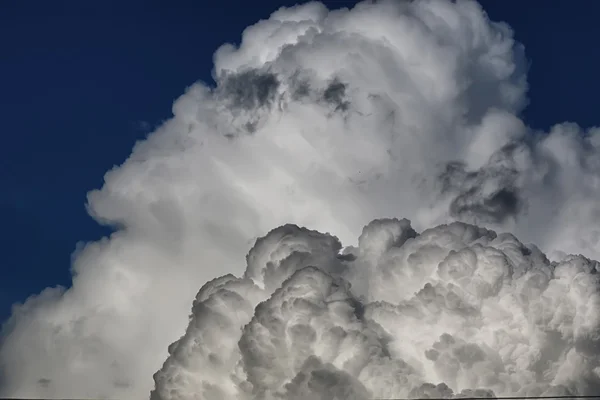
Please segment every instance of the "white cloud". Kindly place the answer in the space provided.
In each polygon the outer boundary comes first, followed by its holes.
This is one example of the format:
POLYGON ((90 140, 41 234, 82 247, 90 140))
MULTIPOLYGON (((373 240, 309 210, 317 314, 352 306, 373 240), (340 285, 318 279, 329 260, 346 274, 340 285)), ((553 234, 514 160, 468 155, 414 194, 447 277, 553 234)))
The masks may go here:
MULTIPOLYGON (((374 218, 408 217, 417 231, 456 219, 514 233, 522 240, 535 243, 555 259, 573 252, 600 259, 599 205, 600 136, 595 128, 585 132, 574 124, 558 124, 545 134, 533 133, 518 116, 526 104, 527 82, 523 51, 507 25, 490 22, 476 2, 419 1, 402 3, 389 1, 330 11, 317 2, 279 11, 245 31, 239 49, 226 44, 214 54, 216 89, 197 82, 173 106, 174 117, 137 145, 127 162, 107 173, 103 189, 89 193, 89 213, 100 221, 118 224, 122 229, 105 240, 85 246, 75 257, 73 287, 65 291, 50 289, 18 308, 4 331, 0 357, 3 379, 0 395, 27 397, 144 397, 153 389, 152 375, 167 357, 167 346, 185 332, 190 300, 205 281, 229 273, 241 277, 245 269, 244 257, 256 239, 277 226, 291 223, 334 234, 346 245, 359 245, 356 234, 374 218)), ((250 254, 246 278, 254 279, 259 288, 246 288, 246 280, 223 284, 233 295, 215 305, 213 316, 227 326, 243 325, 242 320, 261 314, 251 308, 262 295, 272 307, 279 307, 273 292, 295 267, 289 263, 278 269, 271 267, 292 251, 308 253, 293 262, 317 264, 318 282, 339 275, 353 282, 353 289, 337 289, 368 303, 379 298, 392 304, 386 312, 406 321, 406 327, 392 335, 419 335, 430 341, 413 348, 425 351, 439 340, 439 357, 419 379, 411 357, 424 357, 404 345, 394 349, 403 362, 395 366, 419 393, 444 392, 448 388, 429 386, 427 377, 439 377, 455 392, 468 388, 483 388, 504 394, 525 387, 525 369, 556 339, 517 326, 518 335, 490 340, 494 320, 481 319, 483 330, 467 334, 459 329, 465 317, 450 307, 473 307, 484 315, 497 315, 481 307, 504 307, 507 320, 529 317, 514 298, 539 289, 560 304, 560 316, 542 314, 560 334, 582 335, 596 323, 568 320, 567 315, 591 318, 595 309, 595 289, 581 286, 574 298, 563 298, 574 289, 566 283, 546 288, 544 281, 554 274, 537 249, 526 257, 512 236, 493 243, 494 251, 472 245, 473 228, 451 228, 463 233, 448 234, 442 227, 421 233, 432 245, 413 249, 410 239, 396 251, 383 246, 408 240, 395 224, 363 234, 356 269, 335 260, 338 242, 318 236, 283 236, 279 252, 263 252, 259 244, 250 254), (443 298, 446 305, 437 312, 439 331, 429 331, 412 313, 409 302, 416 290, 418 299, 443 298), (484 362, 476 371, 459 360, 462 349, 482 354, 484 362), (506 271, 536 271, 529 284, 506 271), (510 370, 496 383, 489 376, 503 363, 510 370), (445 364, 460 365, 450 377, 445 371, 445 364), (455 341, 448 345, 440 335, 449 331, 455 341), (463 270, 468 263, 477 264, 477 271, 463 270), (444 274, 442 286, 430 279, 444 274), (476 293, 464 299, 454 291, 476 293)), ((333 375, 357 395, 374 389, 368 374, 383 376, 388 367, 382 360, 370 365, 357 385, 358 366, 345 374, 327 364, 328 357, 317 354, 320 359, 294 359, 293 368, 276 371, 287 379, 289 396, 301 396, 324 381, 296 375, 299 369, 333 375)), ((564 366, 551 371, 556 382, 583 382, 578 349, 564 356, 564 366)), ((206 378, 216 390, 238 390, 241 370, 230 380, 215 372, 230 366, 234 359, 215 360, 214 376, 206 378)), ((236 352, 234 335, 207 340, 206 356, 236 352)), ((183 373, 174 384, 184 392, 197 383, 197 377, 183 373)), ((364 349, 350 341, 342 356, 358 360, 364 349)), ((541 389, 527 388, 532 392, 547 390, 548 381, 536 379, 541 389)), ((366 312, 388 319, 380 309, 366 307, 366 312)), ((369 326, 358 329, 376 337, 380 332, 369 326)), ((176 371, 192 371, 203 366, 176 367, 176 371)), ((358 321, 339 321, 344 330, 358 321)), ((274 371, 253 371, 266 379, 274 371)), ((334 293, 326 286, 323 299, 334 293)), ((277 245, 265 239, 265 249, 277 245)), ((389 387, 408 387, 391 381, 389 387)), ((290 318, 303 310, 290 310, 290 318)))
POLYGON ((572 256, 559 263, 551 263, 535 246, 525 246, 513 236, 458 222, 439 226, 417 234, 406 219, 373 220, 364 230, 357 247, 342 255, 336 238, 291 226, 277 228, 258 241, 248 258, 247 280, 228 276, 205 284, 196 298, 186 335, 169 347, 171 355, 156 376, 152 400, 201 399, 343 399, 402 398, 420 396, 451 397, 455 395, 469 396, 579 394, 593 394, 600 388, 598 341, 600 301, 598 263, 580 256, 572 256), (255 274, 257 262, 264 267, 263 274, 255 274), (265 281, 278 282, 260 289, 265 281))

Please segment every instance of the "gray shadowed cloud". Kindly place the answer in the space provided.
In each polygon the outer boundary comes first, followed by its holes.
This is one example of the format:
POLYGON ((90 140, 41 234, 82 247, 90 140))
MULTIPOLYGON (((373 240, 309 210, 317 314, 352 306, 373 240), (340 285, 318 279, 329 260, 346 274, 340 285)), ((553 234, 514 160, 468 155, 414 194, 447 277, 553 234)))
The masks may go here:
POLYGON ((335 111, 346 111, 351 106, 346 96, 346 91, 347 85, 340 81, 336 79, 329 84, 323 93, 323 100, 328 103, 334 106, 335 111))
POLYGON ((465 163, 453 162, 447 164, 439 178, 442 184, 442 194, 448 193, 452 198, 449 208, 451 215, 457 219, 482 223, 493 223, 500 224, 511 218, 516 218, 525 205, 519 194, 519 189, 515 184, 518 177, 518 171, 502 166, 493 166, 485 167, 475 171, 468 171, 465 163))
POLYGON ((223 76, 220 80, 218 90, 221 96, 225 97, 233 108, 241 108, 246 110, 250 110, 271 105, 276 97, 279 82, 276 75, 270 72, 256 69, 251 69, 238 73, 230 73, 223 76))

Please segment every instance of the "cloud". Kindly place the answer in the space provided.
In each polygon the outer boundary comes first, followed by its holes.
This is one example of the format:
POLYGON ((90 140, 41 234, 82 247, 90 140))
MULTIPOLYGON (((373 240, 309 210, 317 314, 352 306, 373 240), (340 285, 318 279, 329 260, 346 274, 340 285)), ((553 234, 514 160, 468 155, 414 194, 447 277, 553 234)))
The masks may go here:
MULTIPOLYGON (((120 228, 110 237, 84 246, 74 255, 72 288, 50 288, 19 305, 3 329, 0 356, 1 396, 122 398, 146 396, 154 386, 153 375, 169 357, 157 378, 162 388, 173 386, 173 397, 198 384, 210 399, 247 389, 246 380, 266 393, 276 384, 289 396, 351 394, 358 398, 378 386, 394 392, 410 386, 417 393, 460 393, 462 389, 537 393, 565 386, 571 391, 585 392, 596 383, 580 369, 592 361, 595 287, 582 282, 572 287, 555 274, 571 274, 575 267, 551 266, 545 257, 591 271, 592 262, 566 256, 572 253, 600 259, 599 206, 600 136, 596 128, 585 130, 572 123, 557 124, 547 132, 534 132, 518 117, 528 102, 524 52, 507 25, 490 21, 477 2, 423 1, 362 3, 352 9, 328 10, 317 2, 280 10, 244 31, 240 46, 224 45, 213 55, 215 87, 194 83, 173 105, 173 118, 136 145, 127 161, 107 173, 103 187, 88 194, 88 211, 97 221, 120 228), (190 326, 178 345, 169 347, 187 328, 190 301, 203 284, 219 276, 212 289, 195 302, 212 326, 247 326, 257 330, 258 303, 283 311, 277 290, 296 287, 295 278, 324 283, 319 292, 289 293, 298 308, 290 309, 285 318, 313 311, 312 301, 343 330, 362 332, 339 343, 346 367, 321 354, 285 360, 266 349, 243 348, 258 360, 250 369, 223 376, 237 359, 235 334, 207 332, 203 349, 196 349, 195 332, 190 326), (522 330, 497 338, 497 345, 474 331, 472 337, 459 327, 487 314, 516 324, 533 317, 519 307, 533 293, 546 293, 545 304, 556 304, 558 315, 547 310, 534 314, 550 325, 553 333, 522 330), (389 346, 375 340, 385 336, 428 340, 411 348, 398 343, 388 361, 389 346), (287 367, 275 372, 261 369, 261 356, 287 367), (337 311, 322 308, 333 294, 344 296, 337 311), (201 382, 191 371, 205 365, 214 367, 201 382), (535 242, 541 250, 520 244, 515 238, 491 233, 509 231, 526 243, 535 242), (488 230, 460 224, 427 229, 456 220, 481 225, 488 230), (370 221, 405 216, 413 222, 388 220, 370 225, 370 221), (483 305, 500 307, 498 314, 481 311, 483 305), (465 354, 484 358, 474 368, 465 354), (535 372, 556 377, 552 387, 535 372), (504 363, 505 370, 496 382, 492 378, 504 363), (279 225, 275 231, 252 246, 255 240, 279 225), (556 334, 569 340, 557 348, 556 334), (536 389, 525 384, 525 379, 540 384, 536 389), (422 376, 446 382, 447 388, 422 376)), ((311 333, 300 323, 295 340, 304 341, 311 333)), ((481 328, 497 321, 479 318, 481 328)))
POLYGON ((155 376, 152 400, 200 399, 329 399, 493 397, 503 395, 593 394, 600 388, 600 355, 597 351, 600 302, 599 263, 580 256, 571 256, 560 262, 550 262, 536 247, 524 245, 513 236, 458 222, 415 233, 408 220, 389 219, 372 221, 363 231, 357 248, 351 249, 356 258, 340 257, 341 249, 333 236, 289 226, 279 227, 257 241, 249 254, 245 278, 225 277, 206 283, 196 298, 186 335, 169 347, 170 356, 155 376), (363 273, 367 274, 372 284, 365 290, 363 273), (264 266, 263 274, 255 274, 257 264, 264 266), (278 285, 263 285, 267 281, 278 281, 278 285))

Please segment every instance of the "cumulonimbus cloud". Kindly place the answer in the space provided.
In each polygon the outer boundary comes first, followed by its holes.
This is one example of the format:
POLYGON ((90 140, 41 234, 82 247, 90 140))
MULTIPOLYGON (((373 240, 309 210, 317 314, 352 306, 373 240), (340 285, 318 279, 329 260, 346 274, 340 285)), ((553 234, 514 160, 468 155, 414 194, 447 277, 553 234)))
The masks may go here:
MULTIPOLYGON (((558 124, 547 132, 533 132, 519 117, 528 100, 524 48, 514 40, 509 26, 490 21, 477 2, 424 1, 361 3, 352 9, 328 10, 318 2, 280 10, 244 31, 240 46, 224 45, 214 55, 214 87, 197 82, 173 106, 174 117, 137 145, 126 162, 106 174, 104 188, 89 193, 88 212, 99 221, 120 227, 111 237, 85 246, 74 255, 72 288, 50 288, 17 307, 2 333, 0 396, 144 398, 156 385, 151 376, 159 370, 155 395, 165 398, 201 385, 205 393, 285 393, 288 397, 333 394, 324 376, 330 376, 358 398, 375 390, 457 393, 464 389, 506 393, 556 390, 584 392, 596 382, 582 367, 595 366, 587 330, 595 326, 595 283, 592 262, 566 256, 569 252, 599 259, 600 136, 596 129, 584 130, 574 124, 558 124), (357 331, 373 342, 374 355, 349 339, 344 362, 315 351, 323 342, 306 340, 326 329, 298 322, 289 337, 298 342, 298 352, 273 353, 252 347, 252 332, 262 331, 261 318, 281 308, 286 288, 303 287, 284 318, 298 318, 330 297, 340 296, 340 310, 322 310, 322 319, 347 318, 335 322, 344 332, 357 331), (556 265, 532 247, 484 236, 478 245, 471 237, 476 228, 429 228, 454 221, 477 224, 499 232, 510 231, 526 243, 534 242, 556 265), (537 323, 521 304, 535 289, 560 310, 539 312, 537 323), (371 221, 389 217, 409 217, 415 232, 405 229, 401 240, 396 237, 398 223, 368 228, 357 243, 358 232, 371 221), (514 328, 496 343, 484 333, 501 317, 514 328), (438 327, 428 331, 417 303, 440 309, 438 327), (190 301, 205 282, 221 275, 197 296, 192 319, 202 326, 187 328, 190 301), (244 328, 244 334, 201 330, 208 324, 244 328), (301 242, 287 232, 296 224, 324 233, 303 233, 301 242), (557 276, 575 269, 584 270, 574 285, 557 276), (464 229, 464 236, 455 244, 445 229, 464 229), (430 236, 424 251, 405 248, 430 236), (406 321, 399 331, 384 322, 391 318, 406 321), (548 344, 561 342, 559 354, 545 354, 548 344), (213 369, 200 379, 191 372, 208 365, 213 369), (193 346, 205 346, 208 353, 193 359, 193 346), (418 333, 427 343, 405 347, 418 333), (201 345, 193 338, 194 332, 207 335, 201 345), (271 361, 280 367, 276 374, 264 366, 271 361), (536 273, 530 280, 513 274, 536 273), (394 370, 394 379, 377 381, 394 370), (499 304, 495 314, 484 307, 499 304), (231 366, 233 374, 216 373, 231 366), (375 255, 387 254, 385 264, 375 255), (304 270, 293 265, 310 262, 304 270)), ((263 334, 275 337, 284 322, 263 334)))

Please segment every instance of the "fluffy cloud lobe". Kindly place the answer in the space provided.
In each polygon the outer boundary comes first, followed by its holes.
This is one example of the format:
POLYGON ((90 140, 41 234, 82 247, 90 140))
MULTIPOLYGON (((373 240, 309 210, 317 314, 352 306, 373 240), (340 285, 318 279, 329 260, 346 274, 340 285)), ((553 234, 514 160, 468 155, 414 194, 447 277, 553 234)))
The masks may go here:
POLYGON ((74 255, 72 288, 49 288, 17 307, 3 329, 0 360, 1 396, 123 398, 155 397, 200 396, 227 399, 251 395, 303 398, 458 394, 467 389, 497 394, 552 391, 587 392, 595 386, 596 279, 594 263, 568 253, 600 259, 600 154, 598 129, 583 130, 573 124, 558 124, 548 132, 534 132, 518 117, 528 101, 523 47, 514 41, 509 26, 489 20, 477 2, 425 1, 362 3, 352 9, 328 10, 318 2, 281 10, 245 30, 239 46, 224 45, 214 54, 214 87, 197 82, 173 106, 174 117, 137 145, 126 162, 106 174, 104 187, 89 194, 89 213, 100 222, 120 227, 111 237, 85 246, 74 255), (511 232, 526 243, 535 242, 554 264, 534 248, 490 231, 511 232), (189 302, 204 283, 218 276, 197 295, 189 327, 189 302), (461 224, 425 229, 454 221, 485 226, 489 231, 461 224), (379 218, 410 216, 409 223, 379 218))
POLYGON ((275 229, 258 241, 249 254, 245 277, 225 276, 207 283, 197 295, 186 334, 169 348, 170 356, 156 376, 152 400, 209 399, 353 399, 476 396, 593 394, 600 390, 599 317, 598 263, 581 256, 571 256, 560 262, 550 262, 537 247, 524 245, 512 236, 458 222, 429 229, 417 235, 407 220, 374 220, 363 230, 358 246, 340 251, 340 243, 332 236, 289 225, 275 229))

